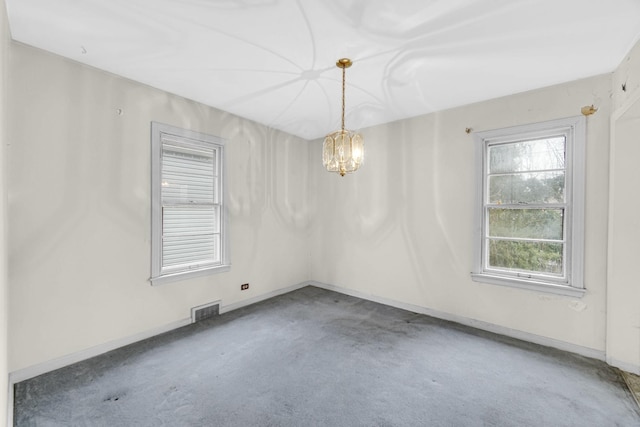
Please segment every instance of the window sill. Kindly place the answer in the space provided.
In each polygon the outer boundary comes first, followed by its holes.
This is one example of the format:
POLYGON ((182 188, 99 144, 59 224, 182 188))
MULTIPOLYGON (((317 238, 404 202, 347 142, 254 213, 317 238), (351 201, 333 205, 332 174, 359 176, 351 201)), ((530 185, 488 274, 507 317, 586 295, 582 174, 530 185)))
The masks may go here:
POLYGON ((197 277, 213 274, 226 272, 230 270, 230 265, 223 265, 217 266, 204 268, 196 270, 184 271, 153 277, 149 279, 152 285, 153 286, 178 281, 185 280, 197 277))
POLYGON ((524 289, 541 292, 550 293, 580 298, 585 294, 586 290, 583 288, 578 288, 574 287, 527 279, 521 279, 509 277, 494 275, 483 273, 471 273, 472 280, 478 282, 524 289))

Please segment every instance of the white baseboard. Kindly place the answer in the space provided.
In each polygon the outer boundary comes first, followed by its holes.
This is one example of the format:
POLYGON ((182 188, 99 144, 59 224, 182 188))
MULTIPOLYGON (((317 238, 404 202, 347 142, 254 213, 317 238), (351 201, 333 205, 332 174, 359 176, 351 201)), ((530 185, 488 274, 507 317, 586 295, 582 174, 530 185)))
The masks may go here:
MULTIPOLYGON (((640 374, 640 370, 637 366, 614 360, 605 359, 605 352, 505 327, 485 322, 406 303, 401 302, 337 286, 314 281, 300 283, 220 307, 220 314, 225 313, 281 295, 300 289, 309 285, 333 291, 371 301, 417 313, 465 325, 479 329, 574 353, 587 357, 605 361, 609 364, 631 373, 640 374)), ((13 394, 14 384, 37 376, 105 353, 130 344, 191 324, 191 318, 185 318, 160 327, 131 336, 109 342, 58 358, 15 371, 9 373, 9 404, 8 425, 13 425, 13 394)))
POLYGON ((14 388, 13 384, 9 378, 8 383, 7 403, 6 401, 7 408, 7 422, 6 427, 10 427, 14 426, 14 416, 13 412, 14 402, 14 388))
MULTIPOLYGON (((130 336, 115 340, 48 361, 14 371, 9 374, 10 388, 14 384, 43 374, 105 353, 130 344, 185 326, 192 323, 192 318, 185 318, 159 327, 130 336)), ((220 307, 220 314, 224 313, 268 299, 283 294, 308 286, 309 282, 302 282, 291 286, 266 293, 258 296, 220 307)))
POLYGON ((640 375, 640 366, 631 363, 620 361, 610 357, 606 357, 606 363, 619 369, 636 375, 640 375))
MULTIPOLYGON (((127 345, 191 324, 192 318, 185 318, 144 332, 120 339, 115 340, 58 358, 11 372, 9 374, 8 415, 8 426, 13 426, 13 411, 14 385, 20 382, 64 367, 108 352, 127 345)), ((225 313, 240 308, 283 294, 308 286, 309 282, 302 282, 294 285, 224 306, 220 306, 220 314, 225 313)))
POLYGON ((436 318, 453 322, 486 331, 561 350, 573 353, 595 359, 605 361, 605 353, 606 352, 554 339, 533 334, 486 322, 465 317, 411 304, 401 302, 337 286, 314 281, 309 281, 310 285, 382 304, 413 312, 427 315, 436 318))
POLYGON ((105 343, 64 356, 14 371, 9 373, 8 417, 8 427, 13 425, 14 384, 64 367, 108 352, 127 345, 182 327, 191 323, 191 318, 186 318, 172 323, 137 334, 105 343))
POLYGON ((10 386, 17 383, 43 374, 108 352, 127 345, 182 327, 191 323, 191 318, 185 318, 159 327, 130 336, 118 339, 57 358, 21 369, 14 371, 9 374, 10 386))
POLYGON ((311 282, 303 282, 284 288, 283 288, 240 301, 228 305, 220 306, 220 314, 226 313, 237 309, 257 303, 268 299, 300 289, 309 285, 311 282))

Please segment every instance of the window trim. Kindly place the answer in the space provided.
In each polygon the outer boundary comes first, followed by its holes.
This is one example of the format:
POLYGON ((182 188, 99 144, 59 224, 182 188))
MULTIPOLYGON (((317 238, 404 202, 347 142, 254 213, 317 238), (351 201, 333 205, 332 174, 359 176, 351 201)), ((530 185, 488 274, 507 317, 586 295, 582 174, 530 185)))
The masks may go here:
POLYGON ((474 177, 482 179, 476 179, 474 219, 474 263, 471 275, 473 281, 571 296, 580 297, 585 294, 584 279, 584 238, 586 131, 586 120, 584 115, 566 118, 474 133, 476 172, 474 177), (485 200, 487 188, 487 148, 490 144, 514 142, 558 135, 566 135, 566 176, 570 175, 565 187, 566 206, 565 217, 566 234, 565 253, 566 279, 560 280, 553 278, 546 279, 540 275, 534 278, 517 277, 512 274, 503 274, 493 269, 487 269, 485 265, 485 251, 486 217, 485 200))
POLYGON ((217 273, 225 272, 230 270, 230 259, 228 215, 226 207, 227 196, 225 146, 227 141, 222 138, 176 127, 157 122, 151 122, 151 274, 150 281, 152 285, 157 285, 217 273), (167 134, 179 139, 183 139, 205 145, 212 146, 218 153, 220 187, 220 264, 207 266, 200 268, 176 272, 162 273, 162 197, 161 193, 162 173, 162 134, 167 134))

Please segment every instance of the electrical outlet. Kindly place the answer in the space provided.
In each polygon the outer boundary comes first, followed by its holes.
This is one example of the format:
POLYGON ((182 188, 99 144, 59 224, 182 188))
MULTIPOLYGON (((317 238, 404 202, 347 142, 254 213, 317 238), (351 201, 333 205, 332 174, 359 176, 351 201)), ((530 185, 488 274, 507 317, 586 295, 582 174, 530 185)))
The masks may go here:
POLYGON ((249 283, 246 283, 241 285, 241 290, 248 290, 249 288, 249 283))

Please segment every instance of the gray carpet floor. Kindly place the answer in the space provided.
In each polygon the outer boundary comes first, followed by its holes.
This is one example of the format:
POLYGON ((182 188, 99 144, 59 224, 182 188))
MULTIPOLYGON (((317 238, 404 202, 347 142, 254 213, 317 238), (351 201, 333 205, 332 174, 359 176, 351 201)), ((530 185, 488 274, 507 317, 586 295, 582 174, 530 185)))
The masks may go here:
POLYGON ((602 362, 312 287, 306 288, 149 339, 15 385, 14 420, 18 426, 640 426, 640 412, 618 372, 602 362))

